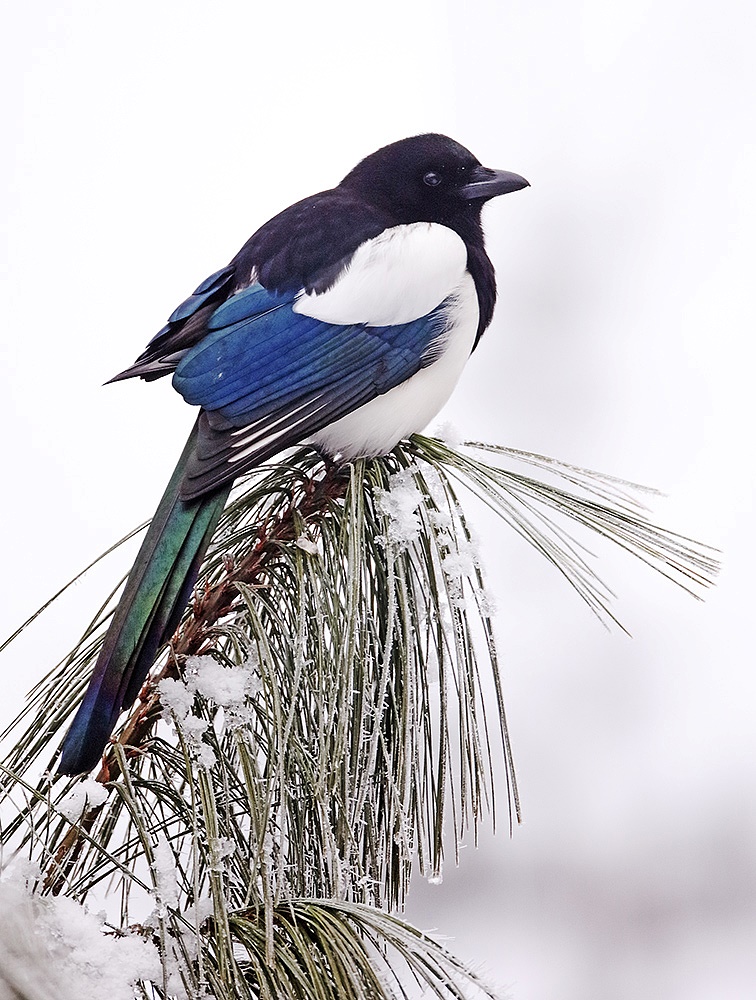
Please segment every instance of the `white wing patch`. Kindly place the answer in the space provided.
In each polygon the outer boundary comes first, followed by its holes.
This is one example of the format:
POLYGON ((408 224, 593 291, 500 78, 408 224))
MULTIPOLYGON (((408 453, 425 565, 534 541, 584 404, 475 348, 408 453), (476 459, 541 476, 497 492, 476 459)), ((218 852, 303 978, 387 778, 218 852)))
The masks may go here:
POLYGON ((420 222, 390 228, 360 246, 343 273, 328 291, 321 293, 300 293, 293 307, 294 311, 328 323, 385 326, 407 323, 428 314, 458 288, 466 271, 467 251, 463 239, 448 227, 435 223, 420 222))
POLYGON ((268 420, 261 425, 259 421, 231 432, 231 445, 234 451, 228 458, 228 462, 232 464, 263 448, 267 447, 286 435, 299 425, 308 420, 324 406, 316 398, 308 401, 295 409, 272 421, 268 420))
POLYGON ((316 433, 308 440, 334 457, 345 461, 386 454, 402 439, 425 428, 448 400, 471 353, 477 330, 479 315, 477 295, 472 277, 466 271, 450 295, 445 331, 440 338, 438 359, 402 383, 316 433))

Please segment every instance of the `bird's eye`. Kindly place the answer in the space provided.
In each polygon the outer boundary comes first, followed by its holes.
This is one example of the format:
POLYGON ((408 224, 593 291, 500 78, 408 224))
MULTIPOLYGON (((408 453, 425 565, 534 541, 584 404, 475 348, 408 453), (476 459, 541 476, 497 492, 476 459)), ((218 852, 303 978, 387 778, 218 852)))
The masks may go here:
POLYGON ((423 183, 430 187, 434 187, 438 186, 441 182, 442 178, 438 173, 432 171, 428 171, 423 177, 423 183))

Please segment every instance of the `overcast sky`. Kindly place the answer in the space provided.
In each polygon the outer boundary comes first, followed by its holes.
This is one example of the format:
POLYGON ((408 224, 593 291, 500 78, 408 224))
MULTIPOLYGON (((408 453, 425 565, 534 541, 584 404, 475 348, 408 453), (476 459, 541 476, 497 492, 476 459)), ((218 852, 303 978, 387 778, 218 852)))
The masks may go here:
MULTIPOLYGON (((499 604, 506 690, 526 817, 512 839, 487 836, 439 886, 417 886, 410 905, 411 919, 452 937, 451 948, 482 966, 518 1000, 695 1000, 752 996, 755 856, 752 469, 756 137, 753 5, 742 2, 435 2, 385 0, 369 9, 354 3, 133 2, 128 5, 40 0, 6 9, 0 33, 2 288, 1 382, 4 552, 2 629, 6 634, 85 564, 153 511, 194 417, 167 383, 101 385, 133 360, 177 303, 209 273, 226 263, 256 227, 290 202, 338 181, 359 158, 385 142, 421 131, 444 131, 470 147, 485 164, 523 173, 533 188, 490 204, 485 219, 501 292, 496 317, 444 415, 462 434, 544 453, 658 487, 671 497, 657 507, 665 524, 725 549, 721 584, 702 606, 624 560, 601 556, 631 638, 603 630, 547 566, 499 527, 484 524, 486 561, 499 604)), ((93 578, 2 659, 3 717, 9 719, 26 691, 79 636, 102 595, 102 578, 93 578)))

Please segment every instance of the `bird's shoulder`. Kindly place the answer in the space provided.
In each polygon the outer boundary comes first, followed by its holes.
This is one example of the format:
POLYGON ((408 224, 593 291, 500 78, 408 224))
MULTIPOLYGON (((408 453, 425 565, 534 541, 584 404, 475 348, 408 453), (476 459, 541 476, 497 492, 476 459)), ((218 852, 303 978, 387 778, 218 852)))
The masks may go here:
POLYGON ((293 204, 260 227, 230 262, 234 268, 237 289, 255 280, 270 290, 282 292, 304 289, 307 293, 320 293, 332 286, 359 246, 396 224, 390 214, 369 203, 347 189, 333 188, 308 197, 293 204))

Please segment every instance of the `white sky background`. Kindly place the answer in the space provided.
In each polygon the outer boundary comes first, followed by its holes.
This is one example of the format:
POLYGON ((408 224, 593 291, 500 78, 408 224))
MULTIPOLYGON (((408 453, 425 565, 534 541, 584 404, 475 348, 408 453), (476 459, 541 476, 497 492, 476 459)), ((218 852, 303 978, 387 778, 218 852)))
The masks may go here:
MULTIPOLYGON (((485 525, 488 571, 499 600, 506 689, 526 819, 511 843, 504 832, 467 851, 441 887, 417 886, 410 918, 451 936, 455 952, 484 966, 518 1000, 690 1000, 752 996, 756 825, 752 641, 752 359, 756 157, 754 39, 750 3, 660 2, 385 2, 369 11, 353 3, 288 4, 214 3, 39 3, 7 7, 0 32, 2 281, 3 571, 2 634, 8 633, 82 566, 153 511, 194 417, 167 383, 100 385, 132 361, 178 302, 207 274, 225 264, 257 226, 292 201, 338 181, 359 158, 385 142, 420 131, 442 130, 468 145, 486 164, 522 172, 533 187, 492 203, 485 217, 501 293, 495 319, 444 416, 463 434, 533 450, 659 487, 673 498, 657 506, 664 523, 724 548, 726 565, 719 587, 701 606, 628 561, 604 554, 601 565, 620 596, 617 609, 635 638, 604 631, 548 567, 496 525, 485 525)), ((79 636, 103 593, 97 575, 2 659, 2 717, 17 711, 23 694, 79 636)))

